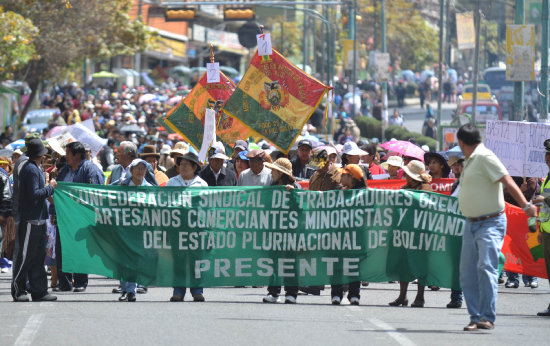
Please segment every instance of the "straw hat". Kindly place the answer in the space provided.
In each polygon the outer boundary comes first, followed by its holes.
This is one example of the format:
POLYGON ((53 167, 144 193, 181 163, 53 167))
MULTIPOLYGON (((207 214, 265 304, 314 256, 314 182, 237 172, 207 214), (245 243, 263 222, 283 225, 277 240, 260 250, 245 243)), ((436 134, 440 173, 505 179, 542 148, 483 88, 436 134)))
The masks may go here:
POLYGON ((188 153, 190 149, 189 148, 189 144, 185 143, 187 142, 180 141, 175 144, 173 149, 171 150, 170 155, 172 157, 174 157, 173 154, 178 153, 182 155, 184 155, 188 153))
POLYGON ((292 173, 292 163, 286 158, 279 158, 273 163, 264 163, 265 166, 269 168, 274 169, 282 173, 287 175, 293 180, 295 180, 292 173))
POLYGON ((413 179, 424 183, 428 183, 431 182, 431 177, 425 170, 425 164, 418 160, 412 160, 407 165, 402 167, 404 171, 407 175, 413 179))
POLYGON ((381 164, 382 168, 383 168, 387 171, 388 170, 388 166, 402 167, 403 163, 403 161, 402 157, 394 155, 395 156, 390 156, 387 161, 381 164))

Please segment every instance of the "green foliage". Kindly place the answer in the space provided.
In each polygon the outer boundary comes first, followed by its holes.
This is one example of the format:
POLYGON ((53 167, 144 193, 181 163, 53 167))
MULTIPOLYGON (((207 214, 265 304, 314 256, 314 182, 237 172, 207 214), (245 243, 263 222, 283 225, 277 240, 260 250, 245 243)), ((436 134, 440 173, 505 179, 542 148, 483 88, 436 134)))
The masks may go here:
POLYGON ((418 88, 417 84, 413 82, 408 82, 406 86, 405 87, 406 91, 406 95, 413 96, 418 88))
POLYGON ((301 62, 301 53, 302 55, 301 44, 302 32, 300 31, 302 26, 295 21, 293 22, 289 22, 285 20, 284 16, 276 16, 267 20, 267 29, 270 33, 273 47, 282 53, 285 57, 290 58, 299 59, 301 62), (281 32, 284 36, 282 39, 281 32), (283 26, 281 31, 281 25, 283 26))
MULTIPOLYGON (((394 0, 390 1, 386 1, 386 42, 387 50, 390 54, 393 61, 400 60, 402 69, 409 69, 417 71, 423 70, 425 66, 430 65, 437 61, 437 56, 439 41, 438 30, 428 25, 426 21, 414 7, 413 2, 404 0, 394 0)), ((374 1, 375 7, 372 0, 359 0, 360 15, 364 18, 380 18, 380 6, 378 1, 374 1)), ((366 41, 368 37, 375 36, 374 27, 371 20, 364 20, 359 23, 358 31, 360 41, 366 41)), ((377 24, 377 30, 379 30, 379 24, 377 24)))
POLYGON ((381 122, 373 117, 360 117, 355 119, 356 124, 360 131, 361 137, 372 138, 376 137, 377 138, 381 138, 382 134, 381 129, 381 122))
POLYGON ((0 80, 8 79, 12 78, 13 72, 30 61, 33 57, 35 53, 35 47, 33 42, 38 33, 38 29, 33 25, 31 21, 26 19, 20 15, 10 11, 5 12, 0 5, 0 80))

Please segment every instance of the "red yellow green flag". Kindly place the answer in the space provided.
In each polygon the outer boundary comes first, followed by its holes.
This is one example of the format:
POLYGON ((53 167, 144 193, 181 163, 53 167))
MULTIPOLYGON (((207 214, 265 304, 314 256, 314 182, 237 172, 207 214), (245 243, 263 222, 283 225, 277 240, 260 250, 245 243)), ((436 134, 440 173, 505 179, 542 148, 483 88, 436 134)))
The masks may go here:
POLYGON ((280 53, 273 49, 273 54, 269 56, 260 56, 256 52, 245 74, 234 92, 223 109, 224 113, 239 119, 254 131, 273 144, 284 153, 288 153, 296 138, 321 101, 328 89, 326 85, 312 77, 283 57, 280 53))
POLYGON ((204 73, 192 90, 182 101, 179 105, 171 110, 163 120, 171 129, 186 139, 195 149, 200 150, 204 131, 204 120, 206 108, 214 108, 217 113, 216 118, 217 124, 216 134, 224 143, 232 145, 238 139, 247 139, 251 136, 253 136, 253 132, 239 120, 229 115, 222 113, 221 109, 235 89, 235 84, 224 74, 220 72, 220 83, 207 83, 207 75, 204 73))

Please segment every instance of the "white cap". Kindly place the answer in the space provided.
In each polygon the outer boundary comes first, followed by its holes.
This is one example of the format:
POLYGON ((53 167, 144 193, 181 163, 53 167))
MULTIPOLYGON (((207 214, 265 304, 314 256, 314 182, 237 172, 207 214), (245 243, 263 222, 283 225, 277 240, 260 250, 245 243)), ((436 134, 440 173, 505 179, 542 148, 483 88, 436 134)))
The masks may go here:
POLYGON ((344 144, 342 151, 343 154, 351 155, 356 156, 354 155, 364 156, 362 155, 367 155, 368 153, 358 148, 357 144, 355 142, 349 141, 344 144))

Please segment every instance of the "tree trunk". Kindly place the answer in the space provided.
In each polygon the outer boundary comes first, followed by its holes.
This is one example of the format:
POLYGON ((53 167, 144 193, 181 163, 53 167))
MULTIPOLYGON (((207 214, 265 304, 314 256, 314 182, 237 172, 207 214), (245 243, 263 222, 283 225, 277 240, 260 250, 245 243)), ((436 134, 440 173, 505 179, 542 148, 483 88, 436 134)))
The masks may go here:
POLYGON ((18 125, 19 129, 21 127, 21 123, 25 116, 29 110, 37 94, 40 83, 37 79, 33 79, 33 80, 28 82, 31 92, 28 101, 25 105, 25 106, 21 111, 19 116, 18 125))

